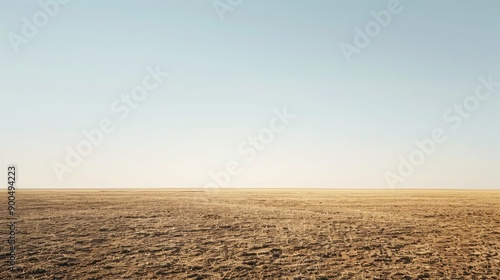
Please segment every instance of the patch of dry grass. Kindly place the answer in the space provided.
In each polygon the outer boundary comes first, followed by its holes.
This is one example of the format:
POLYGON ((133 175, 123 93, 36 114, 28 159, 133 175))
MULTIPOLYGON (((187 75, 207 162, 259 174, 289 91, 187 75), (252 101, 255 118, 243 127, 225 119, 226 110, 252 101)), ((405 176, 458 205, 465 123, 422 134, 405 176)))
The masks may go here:
MULTIPOLYGON (((19 191, 17 201, 19 218, 18 227, 18 270, 13 276, 4 268, 0 273, 1 280, 14 276, 25 279, 372 279, 500 279, 500 192, 463 191, 299 190, 224 190, 206 200, 202 192, 170 191, 76 191, 19 191)), ((7 269, 7 242, 3 243, 0 260, 7 269)), ((1 236, 7 237, 6 225, 0 231, 1 236)))

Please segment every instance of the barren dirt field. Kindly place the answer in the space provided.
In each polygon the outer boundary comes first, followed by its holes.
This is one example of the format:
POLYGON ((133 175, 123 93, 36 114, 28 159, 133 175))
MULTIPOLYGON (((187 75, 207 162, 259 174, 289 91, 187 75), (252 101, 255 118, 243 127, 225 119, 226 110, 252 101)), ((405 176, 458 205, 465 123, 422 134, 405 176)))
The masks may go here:
MULTIPOLYGON (((18 233, 17 270, 14 274, 8 271, 7 221, 1 228, 2 242, 0 279, 20 278, 25 279, 500 279, 500 191, 358 190, 226 190, 208 194, 195 190, 135 191, 104 191, 84 190, 62 191, 22 191, 17 192, 18 233)), ((7 217, 6 203, 2 204, 2 216, 7 217)), ((0 198, 3 202, 7 200, 5 192, 0 198)))

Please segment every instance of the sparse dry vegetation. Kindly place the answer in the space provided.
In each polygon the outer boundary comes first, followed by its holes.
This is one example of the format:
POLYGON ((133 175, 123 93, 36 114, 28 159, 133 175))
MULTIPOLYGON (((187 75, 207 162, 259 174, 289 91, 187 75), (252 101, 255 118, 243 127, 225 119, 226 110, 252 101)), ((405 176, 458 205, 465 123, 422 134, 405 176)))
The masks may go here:
MULTIPOLYGON (((64 191, 22 191, 18 191, 18 270, 14 275, 4 268, 0 273, 1 280, 13 277, 24 279, 475 279, 500 279, 500 192, 488 191, 348 190, 223 190, 206 198, 204 192, 190 191, 97 191, 84 190, 64 191)), ((3 242, 1 260, 7 268, 7 243, 3 242)), ((8 236, 5 225, 1 235, 8 236)))

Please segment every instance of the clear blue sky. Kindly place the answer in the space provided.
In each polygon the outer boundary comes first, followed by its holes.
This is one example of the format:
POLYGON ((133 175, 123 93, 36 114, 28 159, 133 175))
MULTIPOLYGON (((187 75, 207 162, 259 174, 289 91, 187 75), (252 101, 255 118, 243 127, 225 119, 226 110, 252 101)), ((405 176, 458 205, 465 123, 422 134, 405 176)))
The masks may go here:
MULTIPOLYGON (((401 1, 402 11, 348 64, 339 46, 342 42, 353 43, 356 25, 361 28, 374 17, 369 12, 386 9, 388 1, 281 1, 245 0, 220 20, 211 1, 73 1, 61 6, 59 13, 15 54, 8 39, 9 32, 20 34, 24 17, 30 18, 40 9, 39 2, 3 0, 0 4, 0 103, 0 164, 16 163, 20 169, 19 187, 203 187, 210 179, 209 172, 223 170, 231 158, 242 162, 243 171, 232 179, 230 187, 386 187, 385 172, 398 170, 398 155, 407 156, 415 147, 414 140, 428 137, 434 128, 441 127, 448 133, 448 140, 400 186, 439 188, 500 188, 500 88, 456 131, 441 118, 444 112, 474 92, 479 76, 492 76, 500 82, 500 1, 401 1), (146 67, 157 65, 170 75, 129 117, 116 123, 116 129, 60 183, 54 174, 52 163, 64 161, 67 146, 75 146, 82 138, 82 130, 95 128, 101 119, 113 116, 109 104, 141 83, 146 67), (251 162, 246 162, 237 151, 238 144, 267 126, 275 108, 285 107, 298 117, 251 162)), ((0 176, 5 183, 5 171, 0 176)))

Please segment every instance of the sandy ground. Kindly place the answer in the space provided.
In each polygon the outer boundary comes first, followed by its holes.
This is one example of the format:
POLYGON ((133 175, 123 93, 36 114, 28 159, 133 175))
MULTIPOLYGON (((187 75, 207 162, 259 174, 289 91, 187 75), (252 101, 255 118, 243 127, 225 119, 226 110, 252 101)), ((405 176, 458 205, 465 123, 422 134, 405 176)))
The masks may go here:
MULTIPOLYGON (((1 228, 2 243, 0 279, 20 278, 25 279, 500 279, 500 192, 484 191, 354 190, 226 190, 209 194, 193 191, 21 191, 17 192, 18 226, 18 271, 9 273, 7 266, 7 221, 1 228)), ((6 203, 2 204, 2 216, 7 217, 6 203)), ((6 192, 0 196, 1 201, 7 201, 6 192)))

